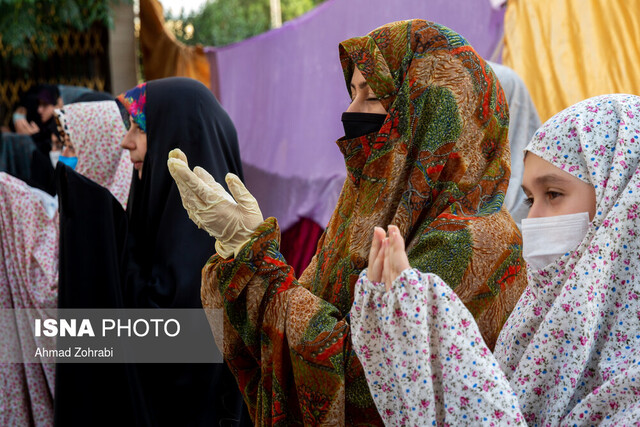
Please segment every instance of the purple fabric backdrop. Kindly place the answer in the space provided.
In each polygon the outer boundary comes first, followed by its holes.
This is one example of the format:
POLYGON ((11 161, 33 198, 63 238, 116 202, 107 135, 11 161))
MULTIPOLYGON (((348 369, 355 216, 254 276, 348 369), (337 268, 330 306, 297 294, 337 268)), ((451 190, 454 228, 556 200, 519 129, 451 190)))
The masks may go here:
POLYGON ((325 227, 335 206, 346 175, 343 158, 334 141, 343 135, 340 117, 350 102, 339 62, 338 43, 350 37, 361 36, 386 23, 403 19, 422 18, 443 24, 462 34, 481 55, 489 57, 501 38, 504 12, 493 10, 488 0, 329 0, 316 9, 278 29, 230 46, 205 49, 212 65, 212 75, 218 79, 220 101, 236 125, 247 186, 257 199, 264 215, 277 217, 282 229, 286 229, 302 217, 310 218, 325 227))

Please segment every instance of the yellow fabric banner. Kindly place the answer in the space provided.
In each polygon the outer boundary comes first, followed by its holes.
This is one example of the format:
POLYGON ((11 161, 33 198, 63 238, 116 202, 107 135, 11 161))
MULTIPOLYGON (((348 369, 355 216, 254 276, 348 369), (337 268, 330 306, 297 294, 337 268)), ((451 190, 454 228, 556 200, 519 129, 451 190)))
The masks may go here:
POLYGON ((210 88, 210 67, 206 56, 201 46, 187 46, 177 40, 164 26, 163 8, 157 0, 140 0, 140 48, 142 52, 145 80, 152 80, 165 77, 178 76, 189 77, 200 81, 210 88))
POLYGON ((627 93, 640 95, 640 0, 508 0, 505 18, 505 46, 503 52, 503 63, 516 71, 527 85, 542 121, 546 120, 559 111, 579 101, 593 96, 611 93, 627 93))

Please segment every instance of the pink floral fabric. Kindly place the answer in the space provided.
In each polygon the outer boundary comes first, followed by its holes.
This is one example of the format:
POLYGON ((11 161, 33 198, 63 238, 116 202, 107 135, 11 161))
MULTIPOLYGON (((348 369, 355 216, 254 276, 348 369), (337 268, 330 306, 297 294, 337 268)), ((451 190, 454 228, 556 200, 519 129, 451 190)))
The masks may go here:
POLYGON ((64 107, 63 115, 59 116, 69 129, 69 134, 78 158, 76 171, 81 174, 108 189, 125 208, 128 197, 132 174, 132 165, 127 152, 119 146, 126 134, 126 130, 116 103, 111 101, 72 104, 64 107))
POLYGON ((364 270, 357 283, 354 303, 350 313, 354 347, 363 366, 372 396, 385 425, 410 426, 424 426, 436 421, 438 425, 524 425, 517 399, 499 365, 484 342, 473 316, 447 284, 434 274, 421 274, 418 270, 407 269, 396 279, 390 292, 386 292, 383 284, 369 281, 364 270))
MULTIPOLYGON (((7 309, 29 308, 41 310, 57 307, 59 221, 56 199, 5 173, 0 173, 0 308, 7 309)), ((114 101, 92 103, 74 104, 65 107, 65 117, 70 129, 71 141, 75 148, 78 158, 77 171, 109 189, 124 207, 128 196, 132 167, 131 163, 119 145, 124 135, 124 126, 114 101)), ((53 364, 0 364, 0 426, 52 426, 53 420, 54 369, 53 364)), ((17 334, 20 341, 34 338, 30 332, 19 330, 17 334)))
MULTIPOLYGON (((55 209, 50 217, 44 205, 48 198, 54 200, 49 195, 33 189, 23 182, 5 173, 0 174, 0 309, 38 308, 57 307, 58 267, 58 214, 55 209)), ((31 364, 18 365, 0 363, 0 425, 25 425, 48 426, 53 424, 54 365, 46 363, 41 365, 31 364)), ((11 333, 8 329, 3 329, 3 333, 11 333)), ((25 336, 27 340, 33 336, 25 336)))
POLYGON ((640 252, 640 222, 637 218, 640 201, 640 96, 618 94, 595 97, 581 102, 554 116, 540 128, 526 149, 595 187, 597 204, 596 213, 585 238, 576 250, 541 271, 528 270, 529 286, 502 331, 500 342, 495 351, 521 402, 529 402, 522 412, 530 423, 598 423, 633 414, 639 421, 640 383, 640 252))
POLYGON ((467 311, 437 276, 407 270, 395 282, 391 292, 368 282, 364 273, 358 282, 352 316, 354 346, 364 366, 368 382, 379 410, 389 425, 462 424, 595 425, 639 425, 640 421, 640 234, 640 96, 618 94, 591 98, 560 112, 541 127, 527 147, 529 151, 595 187, 597 203, 596 214, 584 239, 576 249, 542 270, 528 271, 529 285, 501 331, 493 356, 478 338, 477 327, 467 311), (434 405, 434 411, 410 417, 423 401, 426 406, 434 405), (483 387, 482 402, 477 401, 476 387, 483 387))

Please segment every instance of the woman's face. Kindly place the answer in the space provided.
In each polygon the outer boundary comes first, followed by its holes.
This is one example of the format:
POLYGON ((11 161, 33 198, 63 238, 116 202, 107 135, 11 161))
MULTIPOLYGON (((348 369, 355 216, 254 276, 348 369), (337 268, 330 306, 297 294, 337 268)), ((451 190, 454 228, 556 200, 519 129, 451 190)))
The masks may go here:
POLYGON ((363 76, 357 67, 355 67, 350 86, 351 90, 352 101, 346 111, 346 112, 359 113, 363 113, 386 114, 387 112, 367 83, 363 76))
POLYGON ((65 157, 76 157, 76 153, 74 147, 71 142, 67 139, 64 143, 61 155, 65 157))
POLYGON ((131 125, 121 144, 123 148, 130 151, 130 157, 133 164, 138 173, 138 176, 141 180, 143 163, 147 149, 147 137, 145 132, 130 118, 130 123, 131 125))
POLYGON ((527 152, 524 161, 524 169, 522 185, 523 190, 528 198, 526 202, 530 207, 528 218, 550 217, 584 212, 588 212, 590 220, 594 218, 596 207, 596 197, 594 187, 555 166, 530 152, 527 152))
POLYGON ((64 130, 58 121, 57 126, 58 134, 60 135, 60 139, 59 143, 62 143, 61 155, 67 157, 76 157, 76 153, 73 145, 68 134, 64 130))

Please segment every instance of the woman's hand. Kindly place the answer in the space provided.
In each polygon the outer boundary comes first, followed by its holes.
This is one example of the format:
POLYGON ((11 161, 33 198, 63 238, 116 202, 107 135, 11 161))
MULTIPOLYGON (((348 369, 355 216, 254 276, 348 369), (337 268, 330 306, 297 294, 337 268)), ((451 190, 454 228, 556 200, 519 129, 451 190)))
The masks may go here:
POLYGON ((39 127, 33 122, 29 122, 25 119, 18 119, 14 121, 15 130, 17 134, 29 135, 34 135, 40 131, 39 127))
POLYGON ((216 250, 222 257, 227 258, 237 253, 248 240, 255 229, 264 221, 257 202, 236 175, 229 173, 225 179, 231 195, 204 169, 197 167, 190 171, 185 154, 180 149, 174 149, 169 153, 168 168, 178 187, 184 207, 187 211, 190 219, 200 228, 205 230, 216 239, 216 250))
POLYGON ((391 289, 393 281, 399 276, 401 272, 410 267, 403 240, 398 228, 391 224, 388 228, 388 237, 385 237, 385 233, 383 229, 375 226, 372 244, 369 256, 369 261, 367 275, 370 281, 375 282, 383 282, 387 291, 391 289))

